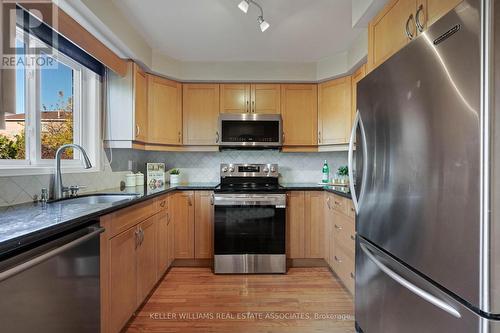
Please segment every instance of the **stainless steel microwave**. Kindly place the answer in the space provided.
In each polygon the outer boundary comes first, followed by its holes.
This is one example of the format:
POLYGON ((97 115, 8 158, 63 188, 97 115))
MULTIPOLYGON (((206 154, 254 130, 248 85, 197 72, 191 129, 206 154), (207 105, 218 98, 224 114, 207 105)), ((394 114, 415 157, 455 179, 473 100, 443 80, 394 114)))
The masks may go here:
POLYGON ((282 120, 281 115, 269 114, 221 114, 219 117, 219 130, 220 140, 219 144, 220 148, 232 148, 249 149, 256 148, 280 148, 282 145, 282 120))

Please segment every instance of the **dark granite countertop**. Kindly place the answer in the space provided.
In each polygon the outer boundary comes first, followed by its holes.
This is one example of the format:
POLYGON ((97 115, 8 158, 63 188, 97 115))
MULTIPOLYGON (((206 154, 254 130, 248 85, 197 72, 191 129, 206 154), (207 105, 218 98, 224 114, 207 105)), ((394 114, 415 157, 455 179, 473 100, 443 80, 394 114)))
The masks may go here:
MULTIPOLYGON (((191 183, 185 184, 168 185, 155 190, 149 190, 145 187, 127 187, 123 189, 111 189, 97 192, 101 194, 133 194, 134 198, 113 203, 85 204, 68 202, 64 200, 51 202, 45 205, 38 203, 29 203, 5 207, 0 207, 0 258, 7 256, 13 251, 58 234, 97 220, 101 216, 126 207, 173 191, 192 190, 212 190, 219 184, 215 183, 191 183)), ((334 193, 349 198, 348 188, 327 186, 311 183, 283 183, 282 186, 287 190, 301 190, 305 191, 314 190, 322 190, 334 193)), ((84 197, 93 193, 80 195, 84 197)))

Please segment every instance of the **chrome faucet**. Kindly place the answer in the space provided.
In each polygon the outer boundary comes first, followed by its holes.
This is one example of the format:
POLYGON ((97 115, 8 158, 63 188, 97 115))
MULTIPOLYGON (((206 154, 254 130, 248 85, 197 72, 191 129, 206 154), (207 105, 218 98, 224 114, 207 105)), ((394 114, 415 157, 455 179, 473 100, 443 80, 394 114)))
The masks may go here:
POLYGON ((59 199, 63 198, 64 192, 68 192, 69 188, 64 187, 62 182, 61 165, 61 160, 62 154, 65 150, 69 148, 78 149, 82 153, 84 165, 84 169, 91 169, 92 165, 88 156, 85 150, 80 146, 76 144, 66 144, 59 147, 56 153, 56 157, 54 189, 54 199, 59 199))

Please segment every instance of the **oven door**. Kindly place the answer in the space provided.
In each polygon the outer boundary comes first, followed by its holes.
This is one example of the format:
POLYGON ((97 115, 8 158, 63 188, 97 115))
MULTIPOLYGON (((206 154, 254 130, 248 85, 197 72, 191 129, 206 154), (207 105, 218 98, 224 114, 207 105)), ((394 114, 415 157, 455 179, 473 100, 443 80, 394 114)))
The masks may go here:
POLYGON ((216 273, 284 273, 286 269, 285 239, 286 231, 285 227, 286 223, 286 199, 285 195, 268 195, 264 196, 254 195, 243 195, 227 194, 225 195, 215 195, 214 200, 215 209, 214 228, 214 269, 216 273))
POLYGON ((281 115, 245 114, 221 114, 219 120, 220 141, 219 144, 222 148, 279 148, 282 144, 282 126, 281 115))

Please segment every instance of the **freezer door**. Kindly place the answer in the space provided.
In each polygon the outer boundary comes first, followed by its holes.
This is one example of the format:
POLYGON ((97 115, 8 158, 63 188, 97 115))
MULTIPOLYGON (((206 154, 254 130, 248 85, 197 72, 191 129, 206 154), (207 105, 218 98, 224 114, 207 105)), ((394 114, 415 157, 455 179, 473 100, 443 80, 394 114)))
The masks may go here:
POLYGON ((479 210, 480 140, 479 136, 480 76, 479 3, 465 1, 401 51, 371 73, 359 83, 358 106, 364 130, 366 147, 365 176, 357 185, 363 188, 357 221, 357 232, 361 235, 473 305, 479 307, 480 289, 480 217, 479 210))
POLYGON ((460 333, 477 333, 482 332, 480 326, 481 318, 432 284, 364 240, 358 237, 356 253, 356 323, 366 333, 443 333, 447 332, 460 333))

